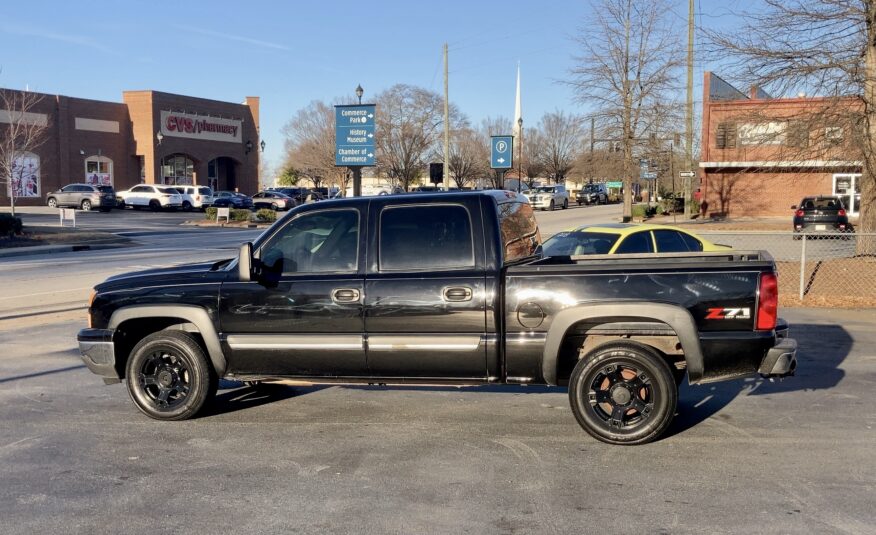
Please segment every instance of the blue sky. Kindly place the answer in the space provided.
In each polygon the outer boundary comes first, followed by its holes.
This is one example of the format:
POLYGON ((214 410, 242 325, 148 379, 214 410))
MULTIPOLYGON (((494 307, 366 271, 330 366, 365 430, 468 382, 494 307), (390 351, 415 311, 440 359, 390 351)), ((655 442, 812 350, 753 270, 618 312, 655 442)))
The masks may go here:
MULTIPOLYGON (((450 99, 477 124, 485 116, 513 115, 515 71, 518 60, 521 66, 524 121, 532 125, 544 112, 560 109, 579 113, 587 110, 573 103, 571 88, 556 82, 567 75, 577 48, 571 38, 586 27, 591 14, 587 1, 466 1, 448 0, 444 2, 331 0, 322 2, 238 1, 36 1, 8 4, 0 21, 0 86, 120 102, 122 90, 149 89, 238 102, 248 95, 261 96, 261 133, 267 144, 266 155, 272 165, 281 159, 283 140, 280 129, 295 111, 315 99, 329 99, 351 93, 358 83, 366 89, 365 99, 398 82, 443 91, 441 46, 450 43, 450 99)), ((728 7, 740 9, 752 2, 743 0, 697 0, 706 23, 723 23, 728 7)), ((684 36, 687 1, 675 0, 674 18, 684 36)), ((694 79, 702 80, 700 64, 694 79)))

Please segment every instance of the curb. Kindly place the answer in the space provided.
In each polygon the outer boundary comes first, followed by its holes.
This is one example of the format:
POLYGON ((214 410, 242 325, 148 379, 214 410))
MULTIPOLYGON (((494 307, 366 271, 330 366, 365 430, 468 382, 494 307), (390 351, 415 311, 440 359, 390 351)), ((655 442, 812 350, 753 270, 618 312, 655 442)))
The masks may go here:
POLYGON ((0 259, 13 257, 73 252, 102 250, 122 248, 131 246, 128 244, 100 244, 94 245, 75 244, 71 245, 50 245, 12 248, 8 250, 0 250, 0 259))

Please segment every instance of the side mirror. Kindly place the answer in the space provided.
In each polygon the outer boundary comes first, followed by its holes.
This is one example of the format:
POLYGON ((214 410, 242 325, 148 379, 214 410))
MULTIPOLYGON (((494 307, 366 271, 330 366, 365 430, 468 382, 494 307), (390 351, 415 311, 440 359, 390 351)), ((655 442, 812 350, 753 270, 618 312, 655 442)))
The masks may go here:
POLYGON ((792 205, 791 208, 792 210, 796 210, 797 209, 797 205, 792 205))
POLYGON ((239 250, 238 263, 238 273, 240 282, 247 282, 251 281, 253 272, 252 267, 252 243, 248 242, 243 244, 242 244, 239 250))

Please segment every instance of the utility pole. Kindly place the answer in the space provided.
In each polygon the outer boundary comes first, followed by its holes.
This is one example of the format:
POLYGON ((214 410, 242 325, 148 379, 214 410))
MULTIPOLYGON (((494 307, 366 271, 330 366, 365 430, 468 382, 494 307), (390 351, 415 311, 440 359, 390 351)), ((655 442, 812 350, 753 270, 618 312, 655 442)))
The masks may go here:
POLYGON ((449 169, 450 147, 449 101, 448 65, 448 45, 446 42, 444 45, 444 154, 443 177, 443 187, 444 191, 449 191, 449 169))
MULTIPOLYGON (((693 67, 694 29, 694 0, 689 0, 688 39, 687 72, 687 95, 686 118, 686 167, 685 171, 692 171, 693 163, 692 145, 693 143, 693 67)), ((684 184, 684 214, 685 220, 690 220, 691 178, 685 175, 684 184)))
POLYGON ((589 183, 593 183, 594 175, 593 171, 594 165, 594 155, 595 133, 595 117, 591 117, 590 140, 590 156, 589 183))

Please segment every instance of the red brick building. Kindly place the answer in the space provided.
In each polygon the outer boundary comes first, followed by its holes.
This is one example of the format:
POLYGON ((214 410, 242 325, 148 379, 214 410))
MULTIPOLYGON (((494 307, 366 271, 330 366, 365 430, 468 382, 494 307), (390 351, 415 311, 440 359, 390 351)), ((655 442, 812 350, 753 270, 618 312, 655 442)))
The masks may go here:
MULTIPOLYGON (((123 92, 123 103, 99 101, 56 95, 41 94, 38 101, 23 119, 45 125, 48 133, 45 143, 31 153, 18 155, 17 161, 26 172, 6 188, 0 188, 0 204, 9 204, 9 193, 14 191, 17 205, 39 205, 44 203, 46 194, 70 183, 79 182, 111 184, 118 192, 140 183, 208 185, 218 190, 236 190, 253 195, 258 188, 259 146, 259 97, 248 97, 240 104, 145 90, 123 92)), ((1 124, 21 115, 14 110, 0 110, 0 136, 3 130, 1 124)))
POLYGON ((791 216, 790 207, 808 195, 840 195, 852 215, 859 211, 862 161, 854 139, 855 123, 861 103, 855 98, 841 99, 799 96, 795 98, 774 98, 754 86, 746 95, 712 73, 705 72, 701 159, 699 173, 701 190, 709 215, 744 216, 791 216))

